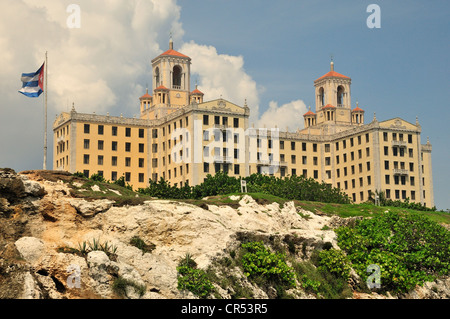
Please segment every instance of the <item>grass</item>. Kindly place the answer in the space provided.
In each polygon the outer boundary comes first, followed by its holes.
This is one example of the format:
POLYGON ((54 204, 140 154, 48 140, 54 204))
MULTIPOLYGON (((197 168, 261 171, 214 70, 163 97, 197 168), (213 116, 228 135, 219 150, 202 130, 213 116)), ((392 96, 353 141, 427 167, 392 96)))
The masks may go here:
MULTIPOLYGON (((337 215, 343 218, 359 216, 368 217, 383 213, 388 210, 392 212, 403 213, 417 213, 425 216, 439 223, 450 224, 450 214, 444 212, 418 211, 406 208, 383 206, 376 206, 370 203, 352 204, 341 204, 294 200, 295 206, 299 206, 305 210, 315 213, 323 213, 327 215, 337 215)), ((82 185, 77 188, 72 180, 69 184, 72 188, 72 195, 76 197, 88 199, 109 199, 115 201, 115 206, 136 205, 142 204, 146 201, 153 198, 139 193, 113 183, 95 181, 90 179, 82 178, 76 178, 75 181, 82 185), (91 187, 95 185, 99 186, 100 191, 93 191, 91 187), (116 192, 121 194, 120 196, 116 192)), ((263 205, 277 202, 281 207, 290 200, 264 193, 233 193, 224 195, 209 196, 207 200, 199 199, 181 199, 176 201, 189 203, 203 208, 207 208, 206 204, 220 206, 226 205, 235 208, 239 207, 239 200, 233 200, 229 198, 231 195, 238 196, 249 195, 259 204, 263 205)))
POLYGON ((134 288, 134 289, 138 294, 141 297, 145 294, 146 288, 144 285, 140 285, 132 280, 128 280, 122 277, 119 277, 114 280, 112 288, 115 293, 120 297, 127 297, 126 288, 130 286, 134 288))
POLYGON ((434 211, 436 212, 428 211, 419 211, 405 208, 385 206, 376 206, 370 203, 352 204, 340 204, 326 203, 302 201, 295 201, 296 205, 314 213, 323 213, 329 215, 337 215, 343 218, 359 216, 370 217, 389 211, 397 213, 416 213, 427 217, 436 222, 441 223, 450 224, 450 214, 444 212, 434 211))
POLYGON ((106 199, 115 201, 115 206, 136 205, 142 204, 146 201, 151 199, 152 197, 140 194, 125 187, 112 183, 96 181, 84 178, 77 178, 76 183, 72 182, 68 184, 72 187, 72 196, 89 200, 106 199), (101 191, 95 191, 91 188, 96 185, 101 191), (81 184, 81 186, 77 185, 81 184))

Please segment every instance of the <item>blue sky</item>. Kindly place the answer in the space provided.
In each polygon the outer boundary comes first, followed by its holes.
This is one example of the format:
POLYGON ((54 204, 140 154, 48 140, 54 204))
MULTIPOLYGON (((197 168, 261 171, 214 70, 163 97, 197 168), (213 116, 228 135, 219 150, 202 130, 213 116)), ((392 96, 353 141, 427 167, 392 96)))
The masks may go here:
POLYGON ((401 1, 317 0, 313 1, 217 0, 156 0, 78 1, 81 11, 81 29, 68 29, 66 7, 74 1, 30 0, 5 1, 0 4, 0 49, 2 53, 0 81, 0 167, 12 167, 18 171, 42 168, 43 111, 41 99, 29 100, 17 93, 20 86, 20 73, 36 71, 43 61, 45 51, 49 51, 49 167, 52 159, 51 126, 56 114, 69 110, 72 103, 82 112, 132 116, 138 113, 138 97, 145 92, 146 83, 151 83, 150 60, 167 49, 169 34, 172 30, 176 49, 192 57, 192 84, 196 81, 209 98, 217 98, 218 93, 241 106, 246 98, 257 122, 269 117, 292 130, 302 126, 302 115, 308 105, 314 108, 314 80, 329 71, 330 55, 334 56, 335 70, 352 78, 352 105, 357 102, 366 112, 366 122, 370 121, 375 111, 379 121, 400 117, 414 124, 417 115, 422 128, 422 144, 429 135, 432 148, 435 205, 440 209, 450 208, 448 159, 450 155, 448 139, 450 112, 446 104, 449 99, 449 26, 450 2, 438 0, 428 1, 401 1), (381 29, 369 29, 366 24, 368 4, 378 4, 381 10, 381 29), (34 22, 39 28, 24 28, 23 19, 34 22))

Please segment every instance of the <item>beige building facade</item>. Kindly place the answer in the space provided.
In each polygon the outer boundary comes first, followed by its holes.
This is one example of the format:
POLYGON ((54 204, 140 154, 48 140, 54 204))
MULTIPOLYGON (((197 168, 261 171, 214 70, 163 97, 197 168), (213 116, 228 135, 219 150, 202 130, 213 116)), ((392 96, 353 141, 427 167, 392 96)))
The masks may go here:
POLYGON ((421 144, 421 128, 419 123, 410 123, 400 118, 378 121, 375 115, 370 123, 365 124, 365 111, 357 105, 352 110, 351 93, 351 78, 334 71, 334 62, 330 63, 330 71, 314 81, 315 97, 315 112, 309 110, 303 117, 304 129, 295 132, 281 131, 276 128, 254 128, 249 125, 250 108, 245 104, 240 106, 222 98, 210 101, 203 101, 204 94, 197 88, 190 90, 190 58, 174 50, 170 41, 169 50, 152 60, 153 80, 153 96, 147 91, 140 99, 140 118, 130 118, 78 113, 73 106, 71 112, 62 112, 54 121, 54 169, 83 173, 87 176, 98 174, 113 182, 122 176, 135 189, 148 187, 149 179, 156 180, 162 178, 178 186, 200 184, 208 174, 214 175, 218 171, 226 171, 230 176, 244 177, 254 173, 272 174, 279 177, 291 175, 304 175, 340 188, 356 203, 367 201, 371 192, 380 191, 385 192, 386 198, 418 202, 430 207, 434 206, 431 155, 431 143, 421 144))

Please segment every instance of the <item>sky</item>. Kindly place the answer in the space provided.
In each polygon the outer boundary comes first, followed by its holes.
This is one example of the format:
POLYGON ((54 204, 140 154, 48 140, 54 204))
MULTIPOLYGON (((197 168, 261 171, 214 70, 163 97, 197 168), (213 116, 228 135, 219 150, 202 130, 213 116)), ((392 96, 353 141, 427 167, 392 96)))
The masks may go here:
POLYGON ((399 117, 414 124, 417 116, 422 128, 422 143, 426 143, 428 137, 432 145, 433 177, 435 203, 438 209, 450 208, 449 179, 449 108, 446 104, 450 100, 449 61, 450 42, 449 1, 321 0, 310 1, 292 0, 89 0, 1 0, 0 8, 0 167, 9 167, 19 171, 43 168, 44 114, 43 95, 35 100, 19 94, 21 74, 35 72, 43 63, 48 51, 48 153, 47 168, 52 168, 52 124, 57 114, 71 109, 73 103, 78 112, 129 116, 139 116, 139 99, 151 81, 151 60, 168 49, 170 33, 173 37, 174 49, 191 57, 191 88, 197 84, 207 100, 221 97, 241 106, 246 100, 251 112, 250 120, 256 127, 267 126, 294 131, 303 127, 303 115, 310 106, 314 110, 314 80, 329 71, 332 55, 336 72, 352 77, 352 109, 358 103, 366 112, 366 123, 370 122, 375 112, 379 121, 399 117), (367 8, 372 4, 378 5, 379 13, 367 8))

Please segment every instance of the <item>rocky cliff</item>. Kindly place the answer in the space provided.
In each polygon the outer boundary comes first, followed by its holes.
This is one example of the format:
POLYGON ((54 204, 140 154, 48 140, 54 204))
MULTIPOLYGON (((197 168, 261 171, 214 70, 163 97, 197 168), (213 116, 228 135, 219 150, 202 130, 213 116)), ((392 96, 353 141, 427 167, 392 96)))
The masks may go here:
MULTIPOLYGON (((68 173, 49 171, 29 171, 18 174, 10 169, 0 169, 0 298, 31 298, 35 299, 90 298, 195 298, 194 294, 177 289, 177 265, 188 253, 196 262, 199 268, 215 271, 217 277, 232 278, 240 285, 220 286, 215 283, 215 298, 231 298, 236 295, 236 287, 249 290, 253 298, 271 298, 277 295, 273 288, 263 289, 248 280, 239 267, 223 263, 240 245, 243 240, 261 240, 269 245, 288 248, 296 254, 295 258, 307 260, 313 251, 327 244, 337 248, 334 228, 350 221, 334 216, 318 215, 305 211, 288 201, 282 207, 277 203, 259 203, 249 196, 231 196, 229 205, 218 206, 209 204, 207 200, 200 206, 174 201, 153 199, 144 201, 137 205, 119 205, 112 199, 88 200, 74 196, 73 187, 81 182, 68 173), (147 250, 132 243, 137 237, 147 250), (86 249, 94 246, 100 246, 107 249, 86 249), (123 294, 116 289, 122 282, 123 294)), ((450 280, 446 279, 420 287, 402 298, 450 298, 450 280)), ((289 291, 290 295, 299 298, 317 298, 299 287, 289 291)), ((397 298, 373 293, 353 293, 352 298, 397 298)), ((358 277, 354 275, 351 280, 357 285, 358 277)), ((102 192, 99 188, 92 187, 92 192, 102 192)))

